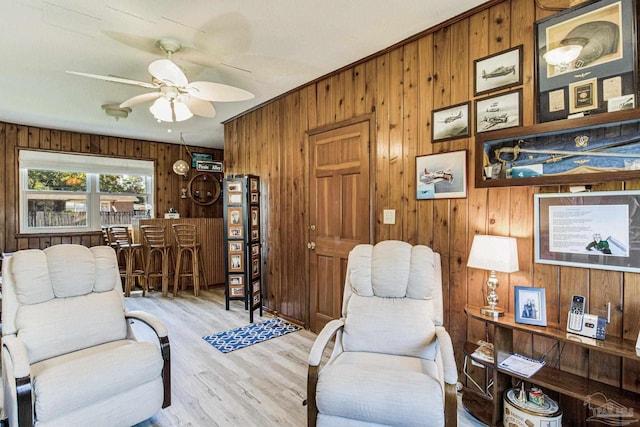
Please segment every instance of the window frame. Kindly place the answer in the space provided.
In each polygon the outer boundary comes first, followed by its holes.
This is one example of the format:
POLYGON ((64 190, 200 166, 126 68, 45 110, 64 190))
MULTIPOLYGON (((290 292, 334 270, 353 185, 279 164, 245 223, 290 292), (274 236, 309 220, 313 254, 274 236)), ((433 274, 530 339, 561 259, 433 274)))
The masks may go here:
POLYGON ((101 196, 110 195, 132 195, 145 198, 147 206, 151 206, 150 216, 154 218, 155 194, 155 160, 136 160, 71 153, 64 153, 30 150, 19 150, 19 229, 21 234, 31 234, 82 233, 101 231, 101 196), (28 196, 31 194, 84 195, 86 202, 86 226, 40 227, 29 227, 28 196), (81 172, 86 173, 86 191, 29 190, 28 185, 28 170, 54 170, 70 172, 81 172), (100 192, 99 181, 101 175, 120 175, 141 176, 145 178, 145 187, 146 193, 118 193, 100 192), (68 161, 69 167, 65 169, 65 161, 68 161), (96 171, 88 171, 94 167, 100 170, 96 171), (48 161, 52 162, 47 166, 48 161))

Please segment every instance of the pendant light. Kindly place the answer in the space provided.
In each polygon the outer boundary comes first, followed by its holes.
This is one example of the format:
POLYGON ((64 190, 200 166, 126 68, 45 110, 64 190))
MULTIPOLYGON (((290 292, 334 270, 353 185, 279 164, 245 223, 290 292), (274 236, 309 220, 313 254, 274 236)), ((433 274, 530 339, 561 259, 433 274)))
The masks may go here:
POLYGON ((173 163, 173 171, 178 175, 185 177, 188 173, 190 168, 189 163, 183 160, 184 151, 187 151, 183 137, 181 132, 180 136, 181 154, 180 159, 173 163))

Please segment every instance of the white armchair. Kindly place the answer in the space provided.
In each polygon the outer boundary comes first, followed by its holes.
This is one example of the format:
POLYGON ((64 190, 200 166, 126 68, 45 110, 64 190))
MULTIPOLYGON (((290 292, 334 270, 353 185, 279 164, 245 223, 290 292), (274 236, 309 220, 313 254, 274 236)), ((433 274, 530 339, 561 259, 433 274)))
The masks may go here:
POLYGON ((88 248, 78 245, 63 244, 50 247, 44 250, 21 250, 3 262, 2 337, 2 355, 4 410, 10 426, 130 426, 146 419, 171 403, 170 386, 170 354, 167 330, 159 320, 143 312, 125 312, 124 301, 115 250, 107 246, 88 248), (157 342, 138 341, 132 331, 130 322, 141 322, 154 330, 158 338, 157 342))
POLYGON ((451 340, 443 325, 443 310, 440 256, 425 246, 415 246, 399 241, 384 241, 374 245, 357 245, 349 255, 346 276, 341 319, 329 322, 317 337, 309 357, 308 384, 308 425, 323 427, 388 426, 457 426, 456 389, 457 373, 451 340), (325 348, 335 336, 333 351, 328 361, 320 368, 325 348))

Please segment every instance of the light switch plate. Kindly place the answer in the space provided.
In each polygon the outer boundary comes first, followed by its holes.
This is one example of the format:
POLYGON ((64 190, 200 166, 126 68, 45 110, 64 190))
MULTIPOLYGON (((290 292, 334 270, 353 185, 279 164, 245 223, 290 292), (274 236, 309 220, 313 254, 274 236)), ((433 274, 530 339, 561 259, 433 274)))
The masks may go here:
POLYGON ((386 224, 395 224, 395 210, 393 209, 385 209, 383 212, 383 223, 386 224))

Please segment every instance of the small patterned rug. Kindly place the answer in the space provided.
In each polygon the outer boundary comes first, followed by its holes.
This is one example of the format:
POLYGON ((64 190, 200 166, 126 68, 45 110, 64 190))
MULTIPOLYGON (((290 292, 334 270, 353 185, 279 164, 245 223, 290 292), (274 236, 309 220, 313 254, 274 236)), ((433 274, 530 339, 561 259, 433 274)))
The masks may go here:
POLYGON ((227 353, 236 350, 277 337, 300 330, 299 326, 287 322, 279 318, 273 318, 256 324, 252 324, 245 326, 203 337, 204 340, 223 353, 227 353))

